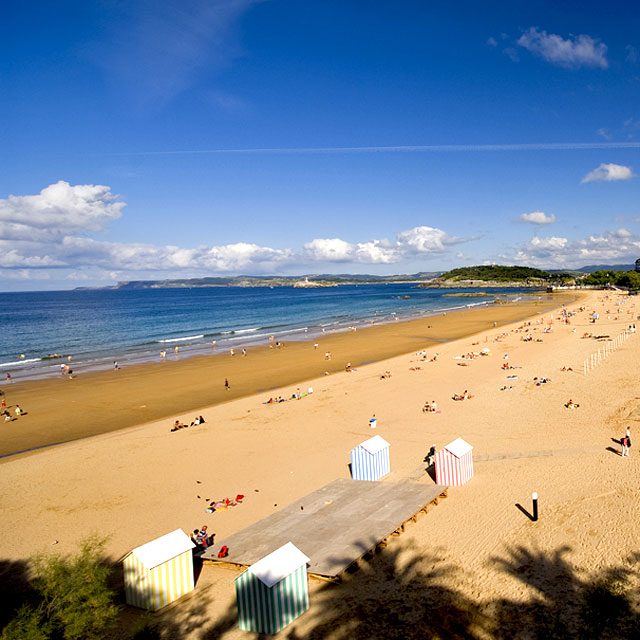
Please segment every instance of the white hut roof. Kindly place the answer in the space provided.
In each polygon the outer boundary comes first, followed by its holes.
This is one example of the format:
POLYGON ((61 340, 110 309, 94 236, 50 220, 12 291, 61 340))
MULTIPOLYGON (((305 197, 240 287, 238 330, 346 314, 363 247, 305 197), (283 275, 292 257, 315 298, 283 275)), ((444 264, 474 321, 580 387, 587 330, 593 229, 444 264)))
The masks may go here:
POLYGON ((311 560, 304 554, 292 543, 289 542, 270 554, 264 557, 249 567, 248 572, 255 576, 269 588, 279 582, 299 568, 311 560))
POLYGON ((363 448, 368 452, 373 455, 381 451, 385 448, 390 446, 390 444, 380 436, 377 435, 361 443, 359 446, 363 448))
POLYGON ((174 531, 138 547, 132 550, 131 553, 138 558, 147 569, 152 569, 161 564, 195 547, 195 545, 189 537, 180 528, 174 531))
POLYGON ((455 456, 460 458, 466 454, 474 448, 471 445, 461 438, 457 438, 457 439, 445 446, 445 449, 455 456))

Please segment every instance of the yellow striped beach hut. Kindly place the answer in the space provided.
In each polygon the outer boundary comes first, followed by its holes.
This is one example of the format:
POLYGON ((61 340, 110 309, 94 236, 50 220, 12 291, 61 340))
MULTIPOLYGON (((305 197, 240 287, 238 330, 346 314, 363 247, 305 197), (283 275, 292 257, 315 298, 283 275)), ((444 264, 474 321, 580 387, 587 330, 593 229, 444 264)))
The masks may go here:
POLYGON ((153 611, 160 609, 194 589, 194 578, 192 549, 196 546, 180 528, 174 531, 132 550, 123 560, 125 592, 127 604, 153 611))
POLYGON ((235 580, 239 627, 244 630, 270 634, 280 631, 309 608, 307 565, 309 558, 289 542, 252 565, 235 580))

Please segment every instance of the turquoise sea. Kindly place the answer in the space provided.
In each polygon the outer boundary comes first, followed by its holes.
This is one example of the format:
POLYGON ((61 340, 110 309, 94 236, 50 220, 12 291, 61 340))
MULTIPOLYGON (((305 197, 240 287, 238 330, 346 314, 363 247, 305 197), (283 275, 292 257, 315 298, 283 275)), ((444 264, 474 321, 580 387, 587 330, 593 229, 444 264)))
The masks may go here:
POLYGON ((60 375, 60 363, 66 363, 70 354, 73 371, 108 368, 116 361, 121 365, 158 359, 162 349, 172 356, 177 345, 180 357, 268 343, 269 335, 280 341, 311 339, 323 333, 346 330, 350 327, 400 320, 488 303, 497 297, 516 296, 523 291, 512 289, 483 289, 492 296, 448 297, 447 293, 479 293, 472 289, 435 289, 417 288, 415 284, 364 284, 322 288, 265 287, 255 288, 207 288, 116 290, 85 290, 42 292, 0 293, 0 377, 10 373, 13 379, 60 375))

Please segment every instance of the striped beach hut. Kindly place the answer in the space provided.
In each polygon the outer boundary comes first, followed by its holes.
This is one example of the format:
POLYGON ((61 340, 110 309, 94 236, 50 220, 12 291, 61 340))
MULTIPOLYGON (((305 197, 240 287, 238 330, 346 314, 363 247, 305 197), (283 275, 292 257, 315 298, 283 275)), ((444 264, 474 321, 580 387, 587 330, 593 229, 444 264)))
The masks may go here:
POLYGON ((435 465, 436 483, 440 485, 449 486, 460 486, 466 483, 473 475, 472 449, 473 447, 461 438, 457 438, 438 452, 435 457, 435 465))
POLYGON ((384 476, 390 472, 389 447, 389 443, 380 436, 377 435, 367 440, 356 447, 351 451, 351 468, 352 478, 358 480, 369 480, 374 481, 384 476))
POLYGON ((194 589, 194 576, 192 550, 195 546, 189 537, 180 528, 172 532, 132 550, 123 560, 125 592, 127 604, 153 611, 160 609, 194 589))
POLYGON ((252 565, 235 580, 239 627, 244 630, 272 634, 284 628, 309 608, 308 583, 306 565, 310 559, 290 542, 252 565))

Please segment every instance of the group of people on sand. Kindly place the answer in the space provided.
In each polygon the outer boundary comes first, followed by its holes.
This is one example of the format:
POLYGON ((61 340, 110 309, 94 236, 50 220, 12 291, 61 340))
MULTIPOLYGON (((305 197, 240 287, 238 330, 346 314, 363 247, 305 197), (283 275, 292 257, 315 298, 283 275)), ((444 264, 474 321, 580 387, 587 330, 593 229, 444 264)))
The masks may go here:
POLYGON ((203 525, 200 529, 194 529, 190 537, 192 541, 196 546, 195 551, 202 551, 207 549, 213 542, 214 536, 215 538, 215 533, 209 534, 207 530, 207 525, 203 525))
POLYGON ((424 412, 437 412, 437 404, 435 400, 431 401, 432 402, 426 401, 425 403, 422 410, 424 412))
POLYGON ((27 414, 17 403, 13 408, 14 417, 12 417, 3 394, 0 392, 2 396, 0 403, 0 414, 5 422, 16 420, 20 417, 27 414))
POLYGON ((245 497, 243 494, 237 494, 235 499, 225 498, 224 500, 212 501, 210 502, 208 507, 205 511, 208 513, 213 513, 217 511, 224 511, 229 509, 229 508, 237 506, 242 503, 242 502, 245 497))
POLYGON ((195 417, 193 421, 188 425, 186 423, 182 423, 180 420, 176 420, 173 426, 169 431, 174 432, 178 430, 203 424, 206 422, 203 416, 200 415, 195 417))

